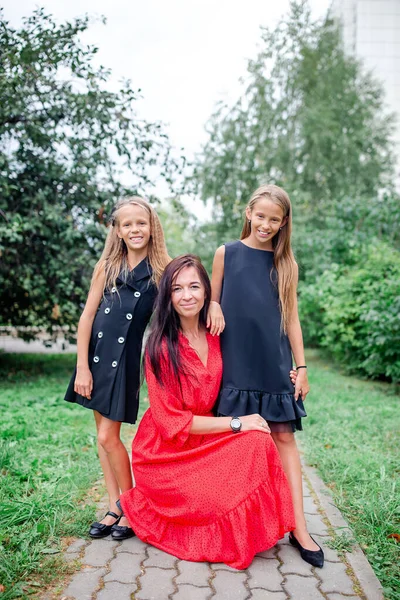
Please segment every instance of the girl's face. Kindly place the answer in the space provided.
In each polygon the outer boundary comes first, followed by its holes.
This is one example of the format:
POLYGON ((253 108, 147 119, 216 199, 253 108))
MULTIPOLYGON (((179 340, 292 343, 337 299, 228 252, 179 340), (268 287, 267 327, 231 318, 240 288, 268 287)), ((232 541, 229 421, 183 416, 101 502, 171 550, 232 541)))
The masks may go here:
POLYGON ((188 318, 193 317, 199 314, 204 305, 205 299, 205 290, 198 272, 195 267, 191 266, 182 269, 174 280, 172 285, 171 298, 173 307, 180 317, 184 317, 188 318))
POLYGON ((117 233, 118 237, 124 241, 128 249, 135 251, 146 248, 150 239, 150 217, 146 210, 141 206, 133 204, 128 204, 120 208, 118 212, 118 228, 117 233))
POLYGON ((248 207, 246 210, 246 216, 251 222, 251 233, 260 244, 265 244, 271 241, 272 239, 287 222, 287 217, 284 217, 282 208, 271 200, 266 198, 260 198, 254 205, 252 209, 248 207))

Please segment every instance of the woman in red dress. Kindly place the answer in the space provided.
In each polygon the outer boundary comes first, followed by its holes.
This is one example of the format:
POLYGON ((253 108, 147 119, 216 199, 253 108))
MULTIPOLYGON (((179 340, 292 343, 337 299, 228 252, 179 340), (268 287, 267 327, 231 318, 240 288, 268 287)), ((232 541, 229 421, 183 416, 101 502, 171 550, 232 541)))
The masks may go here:
POLYGON ((146 348, 145 371, 148 386, 150 406, 142 419, 132 446, 132 463, 136 486, 121 496, 122 508, 136 534, 140 539, 184 560, 221 562, 238 569, 248 568, 255 554, 273 546, 287 532, 296 528, 290 489, 266 421, 258 414, 239 417, 215 417, 212 412, 220 388, 222 365, 219 337, 210 335, 205 326, 211 293, 209 278, 198 257, 186 255, 173 260, 166 268, 160 283, 152 329, 146 348))

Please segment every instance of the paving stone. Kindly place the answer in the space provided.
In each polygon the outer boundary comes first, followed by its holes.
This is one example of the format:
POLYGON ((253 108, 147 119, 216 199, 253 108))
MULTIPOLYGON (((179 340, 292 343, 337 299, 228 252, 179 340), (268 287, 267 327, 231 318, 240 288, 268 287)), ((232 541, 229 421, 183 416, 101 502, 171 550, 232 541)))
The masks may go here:
POLYGON ((91 600, 93 592, 99 587, 100 582, 100 578, 104 576, 106 569, 104 568, 95 568, 87 566, 83 568, 80 572, 75 575, 67 588, 63 593, 64 596, 78 600, 91 600))
POLYGON ((281 547, 279 551, 278 556, 283 563, 281 567, 281 571, 283 574, 292 573, 304 576, 309 576, 313 575, 312 568, 310 564, 305 562, 301 557, 299 550, 294 547, 290 545, 286 545, 281 547))
POLYGON ((270 549, 263 552, 258 553, 256 556, 261 557, 265 559, 274 559, 278 550, 278 547, 276 546, 272 547, 274 548, 270 548, 270 549))
POLYGON ((74 553, 68 553, 64 554, 64 560, 69 563, 79 559, 80 557, 80 553, 76 552, 74 553))
POLYGON ((85 549, 85 553, 82 559, 83 564, 97 567, 104 566, 112 559, 117 542, 110 543, 102 539, 92 541, 85 549))
POLYGON ((308 530, 311 535, 315 534, 324 536, 328 535, 327 527, 323 521, 320 514, 313 515, 307 514, 305 516, 308 530))
POLYGON ((331 594, 327 594, 326 598, 329 600, 342 600, 345 598, 359 598, 359 596, 353 595, 346 595, 344 598, 343 594, 339 593, 333 593, 331 594))
POLYGON ((326 593, 336 592, 344 594, 354 594, 353 584, 351 578, 346 572, 346 565, 343 563, 326 563, 323 569, 319 570, 318 573, 322 581, 321 590, 326 593))
POLYGON ((291 597, 296 600, 322 600, 324 597, 318 589, 317 587, 320 582, 314 577, 305 577, 298 575, 291 574, 286 576, 286 580, 284 587, 291 597))
POLYGON ((122 541, 116 549, 116 553, 127 552, 134 554, 143 554, 145 559, 145 550, 148 546, 137 537, 133 537, 122 541))
POLYGON ((310 491, 307 484, 303 480, 303 498, 310 497, 311 497, 310 491))
POLYGON ((249 577, 248 584, 251 589, 256 588, 263 588, 269 591, 281 591, 282 589, 283 576, 278 569, 279 569, 279 561, 276 559, 270 560, 266 560, 262 558, 255 557, 249 569, 249 577))
POLYGON ((178 586, 178 593, 173 595, 173 600, 209 600, 213 595, 213 590, 209 587, 196 587, 192 585, 184 584, 178 586))
POLYGON ((305 497, 303 501, 304 507, 304 512, 310 514, 319 514, 318 511, 318 507, 314 502, 313 498, 311 496, 309 497, 305 497))
POLYGON ((144 566, 145 568, 150 567, 158 567, 167 569, 174 568, 177 558, 174 556, 164 552, 152 546, 149 546, 147 552, 148 550, 148 558, 145 559, 144 566))
POLYGON ((88 543, 87 540, 81 539, 76 539, 66 550, 67 555, 68 554, 73 553, 79 553, 82 548, 88 543))
POLYGON ((181 574, 176 578, 177 585, 184 584, 191 584, 195 586, 209 586, 208 580, 213 575, 207 563, 199 563, 180 560, 178 563, 177 567, 181 574))
POLYGON ((131 600, 132 593, 135 593, 137 586, 136 584, 125 584, 118 582, 110 582, 105 584, 103 588, 99 591, 97 595, 96 600, 131 600))
POLYGON ((230 572, 226 570, 218 570, 215 577, 212 582, 216 592, 215 598, 219 600, 244 600, 248 597, 249 593, 244 584, 247 578, 246 572, 242 571, 230 572))
POLYGON ((113 581, 117 581, 121 583, 129 583, 133 584, 136 583, 136 578, 142 574, 142 569, 141 564, 143 560, 143 556, 126 553, 119 553, 110 563, 110 571, 104 578, 104 582, 113 581))
POLYGON ((332 538, 322 537, 317 535, 313 535, 313 537, 317 543, 321 546, 324 552, 325 559, 326 561, 337 562, 341 562, 341 561, 336 551, 332 549, 327 545, 327 541, 332 538))
POLYGON ((175 589, 172 581, 176 574, 176 569, 163 569, 155 567, 151 567, 146 569, 145 573, 139 578, 141 589, 135 593, 135 600, 166 600, 169 595, 173 593, 175 589))
POLYGON ((285 592, 268 592, 264 589, 253 589, 251 592, 251 599, 254 600, 287 600, 288 597, 285 592))
POLYGON ((241 572, 231 567, 224 563, 210 563, 210 568, 215 571, 223 570, 228 571, 234 573, 236 573, 241 572))

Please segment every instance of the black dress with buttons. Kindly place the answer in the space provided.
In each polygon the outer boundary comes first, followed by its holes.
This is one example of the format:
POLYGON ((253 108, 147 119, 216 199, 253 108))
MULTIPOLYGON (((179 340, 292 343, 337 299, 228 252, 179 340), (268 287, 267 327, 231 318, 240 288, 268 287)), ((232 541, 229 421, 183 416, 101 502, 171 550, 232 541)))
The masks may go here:
POLYGON ((125 281, 122 273, 117 279, 117 287, 105 292, 94 321, 89 347, 89 364, 93 379, 93 388, 90 400, 74 392, 76 369, 72 377, 66 393, 65 400, 77 403, 87 408, 95 410, 112 421, 135 423, 137 418, 139 402, 140 374, 140 366, 143 335, 152 313, 157 290, 151 279, 151 269, 148 259, 144 259, 133 271, 129 272, 125 281))

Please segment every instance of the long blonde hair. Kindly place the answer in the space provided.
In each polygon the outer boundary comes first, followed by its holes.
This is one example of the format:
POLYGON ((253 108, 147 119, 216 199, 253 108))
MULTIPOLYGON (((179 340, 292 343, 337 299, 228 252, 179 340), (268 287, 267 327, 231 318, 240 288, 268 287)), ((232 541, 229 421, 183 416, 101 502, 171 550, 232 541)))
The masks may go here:
MULTIPOLYGON (((272 239, 274 254, 274 263, 277 280, 283 330, 286 332, 291 319, 296 297, 297 277, 297 267, 291 246, 292 216, 291 203, 288 194, 281 188, 275 185, 261 185, 252 195, 247 206, 251 212, 258 201, 263 198, 267 199, 280 206, 283 212, 283 216, 287 218, 287 222, 272 239)), ((245 219, 240 239, 242 240, 250 236, 251 232, 251 226, 245 214, 245 219)))
POLYGON ((150 265, 152 269, 152 280, 157 287, 166 266, 171 260, 168 254, 165 242, 164 234, 161 223, 157 214, 151 205, 145 200, 138 196, 135 196, 122 199, 118 202, 112 211, 108 234, 106 240, 103 252, 98 262, 95 267, 92 279, 92 284, 101 272, 105 272, 105 280, 104 289, 110 289, 116 286, 116 280, 120 273, 123 272, 123 276, 127 277, 129 269, 127 258, 127 248, 124 241, 118 237, 119 217, 118 213, 121 208, 129 204, 139 206, 145 209, 149 216, 150 224, 150 238, 148 246, 148 257, 150 265))

